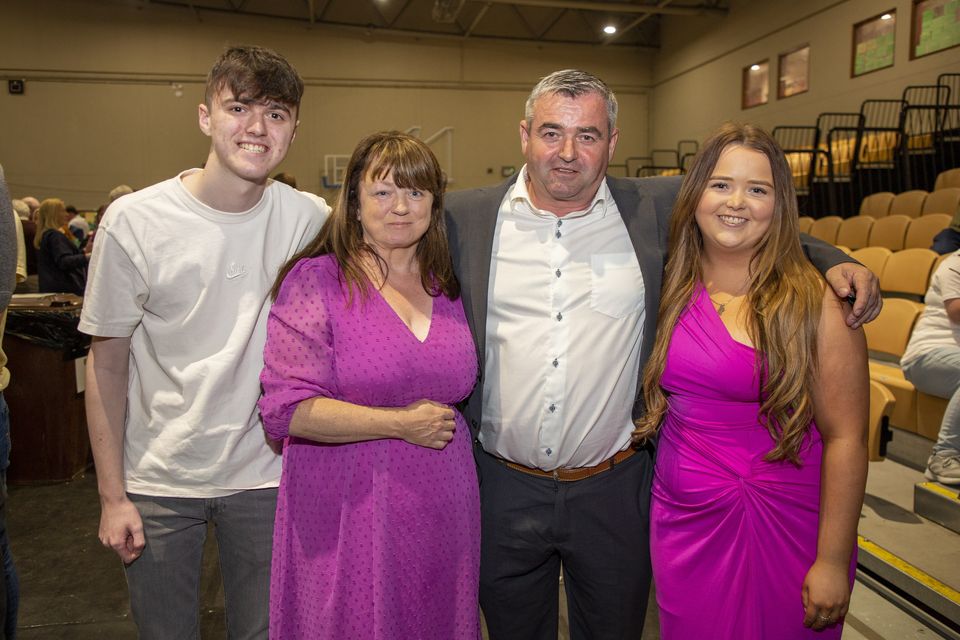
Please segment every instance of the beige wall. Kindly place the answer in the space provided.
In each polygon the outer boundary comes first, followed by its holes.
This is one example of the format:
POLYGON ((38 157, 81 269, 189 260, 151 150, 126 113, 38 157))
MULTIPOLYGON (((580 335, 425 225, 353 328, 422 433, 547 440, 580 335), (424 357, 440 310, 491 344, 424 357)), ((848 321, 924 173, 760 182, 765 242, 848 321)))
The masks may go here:
POLYGON ((209 145, 196 125, 196 106, 202 98, 203 79, 214 58, 228 44, 248 42, 271 47, 285 54, 304 76, 307 86, 301 112, 299 135, 281 169, 297 175, 301 187, 320 193, 325 154, 349 154, 359 137, 377 129, 420 127, 424 138, 444 127, 454 127, 451 159, 444 138, 432 145, 453 177, 452 189, 498 182, 502 165, 520 167, 518 126, 526 93, 539 77, 555 69, 574 66, 597 72, 615 88, 621 101, 620 146, 614 162, 646 152, 652 55, 635 49, 543 46, 444 40, 379 40, 293 21, 205 13, 113 0, 13 0, 0 3, 4 38, 0 39, 0 76, 27 79, 25 96, 11 96, 0 86, 0 155, 13 195, 58 196, 81 207, 97 207, 111 188, 122 181, 140 188, 204 161, 209 145), (183 96, 178 97, 170 83, 181 83, 183 96))
POLYGON ((940 73, 960 71, 960 47, 910 61, 909 56, 911 0, 731 0, 731 11, 723 21, 671 16, 664 21, 661 52, 655 58, 654 87, 650 105, 651 147, 672 148, 680 138, 701 139, 726 119, 749 121, 771 129, 777 125, 814 125, 818 114, 827 111, 858 111, 862 101, 869 98, 898 98, 906 85, 934 83, 940 73), (897 9, 895 66, 855 78, 850 78, 852 25, 889 9, 897 9), (782 100, 776 99, 777 56, 807 42, 810 46, 810 91, 782 100), (770 60, 770 100, 768 104, 743 111, 740 106, 742 68, 765 58, 770 60))

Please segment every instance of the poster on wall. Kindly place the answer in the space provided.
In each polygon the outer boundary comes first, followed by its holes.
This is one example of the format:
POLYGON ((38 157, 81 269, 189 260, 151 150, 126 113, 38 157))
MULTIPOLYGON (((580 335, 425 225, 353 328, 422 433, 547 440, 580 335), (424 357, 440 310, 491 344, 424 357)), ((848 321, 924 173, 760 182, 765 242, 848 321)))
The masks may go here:
POLYGON ((779 55, 779 67, 778 98, 784 98, 803 93, 809 90, 809 59, 810 49, 808 45, 803 45, 795 50, 779 55))
POLYGON ((916 58, 960 45, 960 0, 916 0, 913 5, 911 57, 916 58))
POLYGON ((895 11, 892 10, 854 25, 853 30, 853 59, 851 76, 855 77, 894 65, 895 48, 895 24, 896 18, 895 11))
POLYGON ((764 60, 743 68, 742 73, 742 109, 746 109, 768 103, 769 87, 769 64, 768 60, 764 60))

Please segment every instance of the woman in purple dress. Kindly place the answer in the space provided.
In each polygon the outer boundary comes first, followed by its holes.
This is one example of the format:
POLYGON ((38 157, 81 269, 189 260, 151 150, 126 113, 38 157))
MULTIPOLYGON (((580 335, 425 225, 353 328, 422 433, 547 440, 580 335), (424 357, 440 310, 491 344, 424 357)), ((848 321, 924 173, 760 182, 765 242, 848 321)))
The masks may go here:
POLYGON ((477 360, 449 257, 443 218, 443 173, 425 143, 399 132, 383 132, 362 139, 350 160, 337 206, 316 239, 281 270, 274 290, 275 302, 269 317, 260 407, 267 434, 283 441, 283 468, 275 525, 270 603, 270 638, 373 639, 432 638, 476 640, 479 636, 478 583, 479 553, 479 510, 478 487, 468 428, 454 404, 466 397, 476 381, 477 360))
POLYGON ((699 638, 748 640, 840 638, 855 568, 856 530, 865 487, 868 382, 863 332, 846 327, 847 303, 837 299, 802 253, 798 235, 798 212, 791 174, 782 151, 768 134, 754 126, 725 125, 705 143, 683 182, 670 224, 670 255, 665 274, 657 339, 643 382, 648 415, 638 426, 637 437, 650 437, 659 431, 651 514, 651 550, 663 640, 699 638))

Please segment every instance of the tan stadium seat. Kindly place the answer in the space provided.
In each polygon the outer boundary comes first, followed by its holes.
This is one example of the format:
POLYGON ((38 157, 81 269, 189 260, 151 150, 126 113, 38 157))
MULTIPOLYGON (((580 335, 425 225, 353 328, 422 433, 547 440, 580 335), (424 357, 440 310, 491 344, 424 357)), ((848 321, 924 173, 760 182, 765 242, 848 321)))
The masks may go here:
POLYGON ((883 459, 880 453, 881 437, 883 430, 883 423, 889 419, 896 404, 896 400, 892 392, 882 384, 874 380, 870 380, 870 397, 868 431, 868 452, 870 461, 879 461, 883 459))
POLYGON ((809 185, 809 175, 813 152, 811 151, 797 151, 784 154, 790 168, 793 179, 794 185, 796 189, 806 189, 809 185))
POLYGON ((814 222, 814 218, 807 216, 800 216, 798 220, 799 228, 800 233, 809 233, 810 228, 814 222))
POLYGON ((929 192, 922 190, 912 190, 896 194, 892 201, 888 215, 904 215, 912 218, 920 216, 923 209, 923 204, 929 192))
POLYGON ((942 172, 937 176, 934 187, 935 191, 945 188, 960 187, 960 168, 954 168, 942 172))
POLYGON ((880 132, 866 132, 863 136, 860 151, 860 162, 869 164, 888 163, 893 161, 899 142, 899 132, 895 131, 882 131, 880 132))
POLYGON ((887 216, 889 213, 891 204, 895 196, 893 192, 878 192, 865 197, 862 201, 860 206, 859 215, 868 215, 876 219, 887 216))
POLYGON ((945 213, 931 213, 912 220, 907 230, 904 246, 906 249, 913 248, 930 248, 932 244, 934 236, 941 231, 949 226, 953 217, 945 213))
POLYGON ((869 364, 870 377, 888 388, 897 400, 891 415, 890 423, 899 428, 916 433, 917 429, 917 392, 913 385, 905 378, 897 362, 905 349, 914 325, 923 306, 906 299, 892 298, 885 300, 880 314, 874 321, 864 325, 867 343, 872 358, 869 364), (882 358, 888 362, 878 361, 878 357, 882 358))
POLYGON ((940 213, 951 216, 955 215, 960 207, 960 188, 945 188, 933 192, 928 195, 924 202, 921 215, 926 215, 940 213))
POLYGON ((873 217, 866 215, 860 215, 843 220, 839 227, 836 239, 836 244, 846 246, 854 250, 868 246, 868 240, 870 231, 875 221, 873 217))
POLYGON ((907 229, 912 219, 904 215, 890 215, 876 221, 872 227, 869 238, 869 246, 882 246, 894 251, 900 251, 904 246, 907 229))
POLYGON ((915 297, 918 301, 922 299, 926 292, 933 266, 938 257, 936 253, 926 248, 912 248, 892 253, 886 262, 880 277, 880 287, 882 292, 903 294, 915 297))
POLYGON ((831 244, 835 243, 838 230, 843 219, 838 216, 825 216, 814 221, 808 233, 812 236, 831 244))
POLYGON ((850 256, 865 266, 874 274, 879 278, 889 257, 892 255, 892 251, 884 247, 878 247, 870 246, 852 252, 850 256))

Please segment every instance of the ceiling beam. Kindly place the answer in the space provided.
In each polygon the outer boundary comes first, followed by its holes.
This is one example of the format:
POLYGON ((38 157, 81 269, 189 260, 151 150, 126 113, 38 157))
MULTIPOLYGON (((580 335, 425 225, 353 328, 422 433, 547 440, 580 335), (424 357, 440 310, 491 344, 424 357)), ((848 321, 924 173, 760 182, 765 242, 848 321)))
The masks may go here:
MULTIPOLYGON (((617 40, 631 30, 635 28, 654 15, 649 13, 636 18, 613 34, 606 38, 602 43, 604 46, 610 44, 617 40)), ((673 0, 661 0, 657 6, 658 9, 662 9, 673 2, 673 0)))
POLYGON ((464 37, 468 39, 492 5, 490 2, 487 2, 478 12, 474 19, 470 25, 464 33, 464 37))
POLYGON ((654 5, 643 5, 613 2, 591 2, 583 0, 470 0, 476 2, 482 1, 497 4, 549 8, 568 9, 614 13, 681 15, 708 15, 727 16, 727 10, 720 8, 703 5, 667 6, 661 7, 654 5))
POLYGON ((393 19, 388 22, 387 27, 392 28, 400 18, 407 10, 410 6, 413 0, 407 0, 405 3, 395 15, 393 19))

